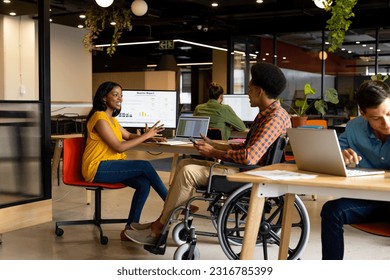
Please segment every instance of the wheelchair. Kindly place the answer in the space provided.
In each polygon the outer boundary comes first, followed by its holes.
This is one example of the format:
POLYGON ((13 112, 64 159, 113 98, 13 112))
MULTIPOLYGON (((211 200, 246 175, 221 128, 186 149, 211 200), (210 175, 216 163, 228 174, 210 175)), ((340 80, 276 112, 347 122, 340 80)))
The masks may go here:
MULTIPOLYGON (((213 174, 213 170, 219 165, 237 167, 243 171, 255 168, 260 166, 249 166, 226 162, 216 162, 210 168, 209 184, 205 187, 197 187, 196 192, 202 194, 189 199, 185 205, 173 210, 168 221, 163 228, 161 236, 156 245, 144 245, 144 249, 155 254, 164 254, 166 249, 166 243, 171 223, 177 222, 172 231, 172 239, 178 247, 174 254, 174 260, 196 260, 200 258, 200 253, 196 245, 198 236, 205 236, 217 238, 224 253, 230 259, 239 259, 241 250, 246 219, 249 206, 249 201, 252 184, 227 181, 226 176, 213 174), (210 220, 215 229, 213 232, 197 231, 193 223, 197 218, 210 220), (196 214, 191 212, 190 205, 197 200, 208 202, 207 211, 209 215, 196 214), (179 212, 184 212, 184 217, 179 219, 175 218, 179 212)), ((266 199, 255 250, 256 258, 263 259, 276 259, 279 247, 283 207, 283 196, 266 199)), ((309 239, 310 225, 309 217, 305 207, 300 198, 296 195, 292 228, 292 237, 289 246, 288 259, 298 259, 309 239)), ((281 162, 285 146, 288 140, 286 136, 282 135, 272 145, 267 154, 266 165, 281 162)))

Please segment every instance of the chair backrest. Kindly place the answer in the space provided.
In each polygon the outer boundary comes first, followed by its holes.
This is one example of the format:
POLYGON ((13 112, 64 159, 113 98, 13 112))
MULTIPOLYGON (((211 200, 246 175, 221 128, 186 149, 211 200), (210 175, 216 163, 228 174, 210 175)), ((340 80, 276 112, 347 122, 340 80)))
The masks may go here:
POLYGON ((85 147, 85 141, 84 137, 76 137, 74 138, 64 139, 63 154, 63 180, 65 184, 73 184, 78 181, 84 181, 81 170, 82 162, 82 158, 85 147))
POLYGON ((84 137, 75 137, 73 138, 64 139, 63 152, 63 180, 64 184, 89 188, 94 189, 99 188, 116 189, 125 187, 125 185, 121 183, 109 183, 91 182, 87 182, 82 175, 82 157, 84 152, 85 146, 85 141, 84 137))
POLYGON ((286 146, 287 146, 288 141, 288 137, 284 134, 283 134, 271 145, 268 151, 266 156, 265 165, 269 165, 279 163, 281 162, 284 155, 284 151, 286 146))
POLYGON ((209 128, 207 133, 207 137, 213 140, 222 140, 222 133, 220 129, 218 128, 209 128))

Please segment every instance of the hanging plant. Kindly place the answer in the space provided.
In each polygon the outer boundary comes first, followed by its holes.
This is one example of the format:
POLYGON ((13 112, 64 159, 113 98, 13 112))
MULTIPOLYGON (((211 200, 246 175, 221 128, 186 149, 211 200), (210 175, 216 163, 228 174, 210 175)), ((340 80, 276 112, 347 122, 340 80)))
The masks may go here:
POLYGON ((117 46, 124 30, 131 31, 131 13, 130 9, 123 8, 125 4, 120 1, 120 3, 114 4, 107 8, 103 8, 95 4, 91 5, 91 6, 86 12, 86 16, 85 25, 88 32, 84 37, 83 40, 84 47, 88 49, 91 53, 94 48, 95 41, 99 36, 102 31, 108 28, 113 28, 112 39, 110 45, 107 49, 107 53, 111 56, 115 53, 117 46), (110 24, 115 22, 115 25, 110 24))
POLYGON ((330 31, 328 36, 328 40, 330 44, 328 51, 333 53, 343 42, 345 37, 345 33, 349 30, 350 25, 352 22, 350 19, 355 16, 352 10, 356 4, 358 0, 334 0, 335 4, 333 6, 331 5, 332 1, 330 0, 324 0, 325 7, 325 11, 330 12, 332 15, 330 19, 327 22, 326 28, 330 31))

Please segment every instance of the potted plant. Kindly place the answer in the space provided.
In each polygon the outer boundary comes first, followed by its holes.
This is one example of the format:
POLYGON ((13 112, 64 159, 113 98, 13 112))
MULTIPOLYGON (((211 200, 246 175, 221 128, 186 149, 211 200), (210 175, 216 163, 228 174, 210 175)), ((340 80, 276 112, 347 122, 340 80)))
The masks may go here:
POLYGON ((103 8, 97 5, 92 5, 86 12, 86 16, 85 25, 88 32, 84 37, 83 40, 84 47, 90 51, 92 51, 95 44, 95 40, 99 37, 101 32, 106 29, 112 29, 112 39, 109 47, 107 47, 107 54, 111 56, 115 53, 116 49, 123 32, 127 30, 127 31, 131 31, 131 21, 132 17, 130 8, 124 8, 124 1, 119 1, 115 3, 108 8, 103 8))
POLYGON ((351 18, 355 16, 352 10, 355 6, 358 0, 334 0, 335 4, 333 6, 331 0, 324 0, 323 3, 325 7, 325 11, 331 13, 331 18, 327 20, 326 30, 329 30, 328 40, 330 44, 328 51, 333 53, 343 42, 345 37, 345 33, 348 31, 351 24, 352 23, 351 18))
POLYGON ((295 107, 288 105, 291 109, 293 113, 292 117, 293 126, 295 127, 306 124, 307 117, 306 112, 313 106, 321 115, 325 115, 328 108, 328 102, 335 104, 339 104, 338 94, 337 90, 333 88, 327 89, 325 93, 325 98, 317 100, 311 103, 308 102, 308 96, 316 94, 316 89, 312 88, 310 84, 306 83, 304 87, 304 99, 299 99, 295 101, 295 107))

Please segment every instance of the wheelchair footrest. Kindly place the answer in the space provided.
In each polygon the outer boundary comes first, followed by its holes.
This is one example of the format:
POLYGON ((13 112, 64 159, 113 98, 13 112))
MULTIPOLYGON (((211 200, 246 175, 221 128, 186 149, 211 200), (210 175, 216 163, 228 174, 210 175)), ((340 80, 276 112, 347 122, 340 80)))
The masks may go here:
POLYGON ((166 250, 166 244, 169 231, 165 232, 167 233, 162 234, 155 245, 144 245, 144 249, 149 252, 158 255, 164 255, 166 250))

